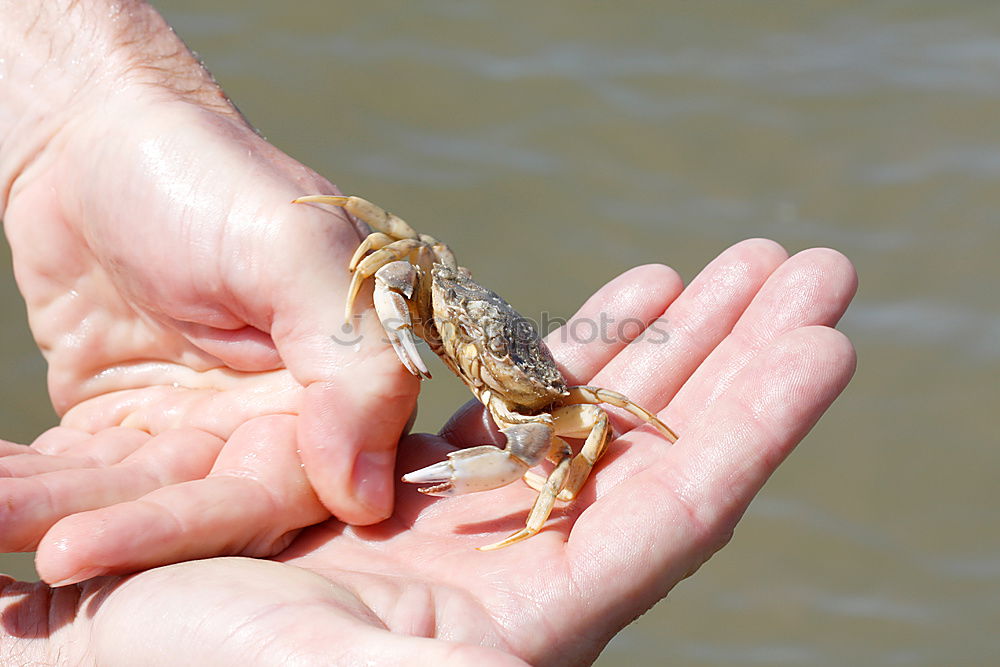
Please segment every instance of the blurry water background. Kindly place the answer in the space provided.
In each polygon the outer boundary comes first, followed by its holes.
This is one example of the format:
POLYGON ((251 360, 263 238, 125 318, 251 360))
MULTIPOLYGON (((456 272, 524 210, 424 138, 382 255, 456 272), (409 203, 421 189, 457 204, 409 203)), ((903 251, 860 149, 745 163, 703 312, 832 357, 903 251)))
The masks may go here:
MULTIPOLYGON (((1000 405, 1000 271, 1000 4, 989 2, 880 1, 642 2, 358 2, 235 0, 164 0, 154 3, 205 62, 244 113, 272 142, 341 185, 401 212, 419 228, 449 242, 466 264, 528 316, 566 317, 601 284, 633 264, 667 262, 689 279, 723 248, 746 237, 770 236, 793 252, 813 246, 834 246, 855 261, 862 279, 858 298, 841 324, 859 350, 859 371, 848 391, 764 489, 726 549, 609 645, 598 665, 979 665, 1000 661, 1000 450, 996 415, 1000 405)), ((44 364, 34 350, 12 279, 2 284, 0 434, 23 443, 54 422, 44 391, 44 364)), ((434 430, 469 394, 441 373, 423 388, 419 429, 434 430)), ((7 572, 31 577, 30 556, 4 560, 7 572)))

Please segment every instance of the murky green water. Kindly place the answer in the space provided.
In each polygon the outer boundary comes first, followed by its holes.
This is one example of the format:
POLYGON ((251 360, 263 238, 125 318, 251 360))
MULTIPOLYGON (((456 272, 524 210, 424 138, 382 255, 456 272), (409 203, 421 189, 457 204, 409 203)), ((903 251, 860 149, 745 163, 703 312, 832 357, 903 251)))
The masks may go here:
MULTIPOLYGON (((1000 241, 1000 6, 990 2, 736 2, 360 3, 164 0, 156 4, 206 62, 246 115, 275 143, 341 185, 390 206, 450 244, 485 283, 495 286, 525 313, 565 316, 606 279, 640 262, 667 261, 689 277, 725 246, 749 236, 769 236, 792 250, 830 244, 854 259, 862 278, 859 297, 842 324, 859 348, 860 370, 850 389, 754 503, 731 545, 609 646, 599 665, 993 665, 1000 654, 1000 534, 997 528, 1000 451, 995 415, 1000 399, 1000 290, 996 257, 1000 241)), ((24 441, 52 422, 42 386, 44 367, 32 349, 12 280, 3 284, 1 435, 24 441)), ((432 431, 468 394, 444 373, 422 393, 420 427, 432 431)))

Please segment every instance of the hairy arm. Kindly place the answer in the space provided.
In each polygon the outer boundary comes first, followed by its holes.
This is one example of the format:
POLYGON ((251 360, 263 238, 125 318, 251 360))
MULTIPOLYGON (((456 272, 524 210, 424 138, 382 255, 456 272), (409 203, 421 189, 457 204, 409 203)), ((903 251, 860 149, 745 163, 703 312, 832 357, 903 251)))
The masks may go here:
POLYGON ((199 64, 162 17, 146 3, 135 0, 0 0, 0 11, 5 19, 0 24, 0 192, 0 218, 16 181, 44 151, 45 147, 79 115, 100 109, 110 97, 134 85, 147 86, 223 114, 238 115, 208 72, 199 64))

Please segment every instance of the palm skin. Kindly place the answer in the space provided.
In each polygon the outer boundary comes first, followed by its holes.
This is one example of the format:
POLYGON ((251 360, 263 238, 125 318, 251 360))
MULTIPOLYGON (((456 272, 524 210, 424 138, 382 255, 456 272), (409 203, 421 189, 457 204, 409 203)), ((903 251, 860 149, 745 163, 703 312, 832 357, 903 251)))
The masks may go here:
MULTIPOLYGON (((304 531, 273 561, 219 558, 161 567, 125 579, 105 578, 57 589, 49 604, 56 612, 42 636, 65 623, 70 637, 84 633, 89 641, 69 647, 55 640, 44 649, 76 650, 101 664, 176 664, 193 660, 221 664, 394 664, 414 658, 444 664, 585 664, 594 658, 611 636, 694 571, 728 540, 736 523, 761 485, 846 385, 854 369, 854 352, 844 336, 829 328, 841 315, 856 288, 853 269, 839 254, 826 250, 805 251, 789 259, 771 242, 749 240, 723 253, 684 291, 672 271, 653 265, 632 270, 601 289, 575 316, 592 318, 601 311, 618 321, 633 318, 665 328, 669 336, 582 343, 550 336, 550 345, 570 381, 599 384, 623 392, 653 409, 682 435, 672 447, 650 428, 619 421, 621 433, 579 499, 557 510, 540 535, 495 553, 473 549, 519 528, 535 493, 520 483, 482 494, 443 499, 427 498, 410 489, 399 489, 394 517, 373 527, 349 527, 332 520, 304 531)), ((480 408, 471 403, 460 410, 438 436, 412 435, 401 442, 398 473, 441 459, 450 448, 488 440, 480 408)), ((22 625, 31 623, 26 604, 22 625)))
POLYGON ((344 267, 358 242, 357 230, 337 213, 289 203, 300 193, 333 190, 329 183, 264 142, 232 109, 220 112, 127 90, 103 102, 98 115, 79 108, 79 121, 57 136, 12 185, 4 216, 18 282, 26 302, 32 330, 49 363, 49 390, 62 422, 28 447, 4 444, 0 485, 7 511, 0 514, 0 551, 38 550, 37 569, 48 582, 64 582, 215 554, 272 555, 286 546, 297 530, 331 516, 361 525, 382 520, 392 511, 394 447, 413 409, 418 386, 384 345, 371 315, 356 324, 357 345, 338 344, 348 275, 344 267))

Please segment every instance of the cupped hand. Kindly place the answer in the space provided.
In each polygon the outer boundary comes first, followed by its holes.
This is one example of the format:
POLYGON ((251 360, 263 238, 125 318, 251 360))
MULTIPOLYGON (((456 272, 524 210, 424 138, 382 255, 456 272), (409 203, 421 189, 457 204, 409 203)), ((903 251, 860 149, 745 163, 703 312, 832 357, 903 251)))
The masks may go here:
MULTIPOLYGON (((721 254, 683 292, 673 271, 652 265, 630 271, 598 292, 549 344, 570 380, 614 388, 655 411, 681 435, 672 447, 653 429, 622 419, 620 433, 579 498, 557 509, 540 534, 500 551, 480 552, 473 547, 493 542, 521 526, 535 494, 522 483, 475 495, 436 499, 400 488, 394 517, 376 526, 350 527, 333 520, 302 532, 276 560, 209 559, 150 570, 127 579, 107 578, 57 590, 49 608, 49 633, 67 624, 74 630, 60 636, 88 636, 88 657, 102 664, 398 664, 404 662, 492 665, 583 664, 595 658, 611 636, 667 593, 727 542, 735 525, 762 484, 844 388, 855 367, 854 351, 845 337, 832 329, 853 295, 856 284, 852 266, 836 252, 811 249, 789 258, 770 241, 746 241, 721 254), (629 324, 595 340, 573 340, 574 323, 599 321, 629 324)), ((413 435, 401 442, 399 473, 439 460, 455 447, 487 439, 480 409, 472 403, 458 412, 439 436, 413 435)), ((25 603, 17 615, 7 611, 8 627, 29 627, 30 613, 47 613, 25 603)), ((57 641, 49 650, 68 648, 57 641)))
POLYGON ((192 558, 223 554, 272 555, 288 544, 297 530, 333 515, 347 523, 366 524, 385 519, 392 511, 395 447, 415 404, 418 383, 403 369, 370 316, 346 328, 342 313, 349 277, 345 267, 358 242, 358 230, 337 211, 290 203, 299 194, 334 192, 332 185, 262 140, 226 102, 211 110, 140 85, 121 86, 91 109, 84 106, 30 158, 12 186, 4 215, 18 284, 25 299, 33 333, 48 362, 50 395, 62 421, 29 446, 5 444, 0 452, 0 551, 38 550, 37 569, 47 582, 66 582, 192 558))

